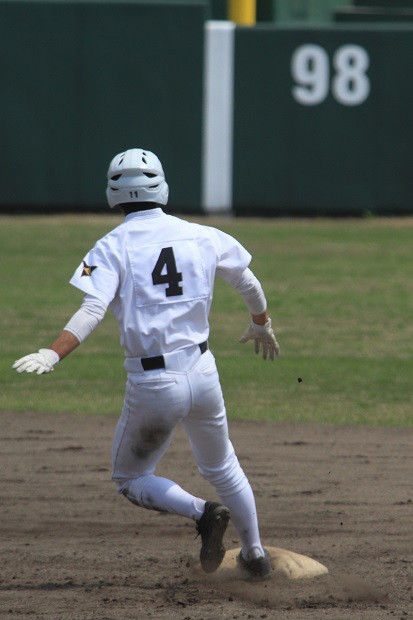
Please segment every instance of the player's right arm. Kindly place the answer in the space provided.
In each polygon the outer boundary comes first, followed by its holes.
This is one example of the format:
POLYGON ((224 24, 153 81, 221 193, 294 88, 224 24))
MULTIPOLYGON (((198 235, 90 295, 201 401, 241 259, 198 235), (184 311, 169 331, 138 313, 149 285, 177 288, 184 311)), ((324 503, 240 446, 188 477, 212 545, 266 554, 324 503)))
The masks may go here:
POLYGON ((240 294, 243 298, 251 314, 251 322, 242 338, 240 339, 240 343, 244 343, 250 340, 254 340, 255 347, 255 351, 258 355, 261 347, 264 360, 268 358, 272 361, 280 355, 280 348, 272 328, 272 324, 267 312, 267 302, 260 282, 248 267, 243 273, 227 280, 240 294))
POLYGON ((217 258, 218 256, 216 273, 236 289, 243 298, 251 315, 251 322, 240 341, 244 343, 250 340, 254 340, 256 354, 262 349, 264 361, 268 358, 273 361, 280 353, 280 348, 272 328, 272 324, 267 312, 267 303, 263 289, 259 281, 248 266, 251 260, 251 255, 236 239, 214 228, 210 234, 215 235, 217 258))

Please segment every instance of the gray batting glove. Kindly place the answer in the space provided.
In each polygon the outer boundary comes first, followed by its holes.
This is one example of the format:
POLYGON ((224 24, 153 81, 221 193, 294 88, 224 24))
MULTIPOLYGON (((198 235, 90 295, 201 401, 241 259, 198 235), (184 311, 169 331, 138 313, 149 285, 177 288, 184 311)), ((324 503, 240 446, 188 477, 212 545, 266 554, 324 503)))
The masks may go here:
POLYGON ((258 325, 251 321, 249 326, 244 335, 239 342, 244 343, 250 340, 255 340, 255 353, 258 354, 260 349, 260 344, 262 347, 263 359, 266 360, 268 355, 272 362, 280 353, 280 348, 273 331, 271 324, 271 320, 270 317, 265 325, 258 325))
POLYGON ((30 373, 36 372, 37 375, 50 373, 54 370, 54 366, 58 363, 60 358, 56 352, 50 349, 40 349, 38 353, 30 354, 18 360, 13 364, 12 368, 16 370, 20 374, 25 372, 30 373))

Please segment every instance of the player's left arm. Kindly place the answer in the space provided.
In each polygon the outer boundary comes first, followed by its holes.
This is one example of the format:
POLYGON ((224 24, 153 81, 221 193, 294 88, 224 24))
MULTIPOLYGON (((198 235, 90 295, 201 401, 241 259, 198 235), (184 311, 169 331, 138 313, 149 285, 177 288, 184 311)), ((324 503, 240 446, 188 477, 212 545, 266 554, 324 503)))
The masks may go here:
POLYGON ((56 340, 52 343, 48 349, 40 349, 37 353, 33 353, 19 359, 13 364, 13 368, 20 374, 26 372, 26 373, 47 374, 52 372, 61 359, 67 356, 79 346, 101 322, 107 309, 107 305, 92 295, 86 294, 80 308, 72 317, 56 340))

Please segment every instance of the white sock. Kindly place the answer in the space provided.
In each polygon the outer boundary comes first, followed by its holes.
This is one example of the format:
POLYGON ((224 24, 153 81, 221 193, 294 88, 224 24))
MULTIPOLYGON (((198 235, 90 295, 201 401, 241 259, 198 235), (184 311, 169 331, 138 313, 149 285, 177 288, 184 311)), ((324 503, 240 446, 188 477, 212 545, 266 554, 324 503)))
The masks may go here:
POLYGON ((240 491, 227 497, 221 495, 221 500, 230 510, 232 522, 240 537, 243 557, 248 560, 265 554, 261 543, 254 495, 249 482, 247 485, 240 491))
POLYGON ((130 501, 145 508, 181 515, 196 520, 200 519, 205 509, 205 500, 196 497, 188 493, 173 481, 151 474, 147 474, 131 481, 127 483, 122 491, 130 501))

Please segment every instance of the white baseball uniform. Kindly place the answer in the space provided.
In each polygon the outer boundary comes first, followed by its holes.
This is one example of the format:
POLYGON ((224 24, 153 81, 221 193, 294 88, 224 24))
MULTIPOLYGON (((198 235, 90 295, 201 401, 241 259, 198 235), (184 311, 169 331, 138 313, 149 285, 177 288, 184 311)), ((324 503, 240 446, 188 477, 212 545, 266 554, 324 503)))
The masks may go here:
MULTIPOLYGON (((209 334, 208 316, 212 300, 215 274, 220 276, 238 288, 255 313, 265 312, 266 304, 260 285, 248 268, 252 256, 234 238, 216 229, 192 223, 167 215, 159 207, 128 214, 123 223, 96 243, 95 247, 87 254, 70 281, 86 294, 86 302, 105 308, 110 307, 118 323, 122 346, 126 353, 125 365, 128 375, 123 410, 116 429, 113 446, 113 478, 120 492, 137 505, 199 519, 204 511, 205 501, 186 492, 174 482, 154 475, 156 466, 170 444, 177 424, 181 422, 188 435, 200 473, 213 484, 222 502, 230 509, 233 522, 240 536, 245 558, 252 548, 261 548, 254 498, 249 482, 240 466, 229 438, 225 407, 215 361, 206 344, 209 334)), ((65 327, 81 339, 74 319, 65 327)))

